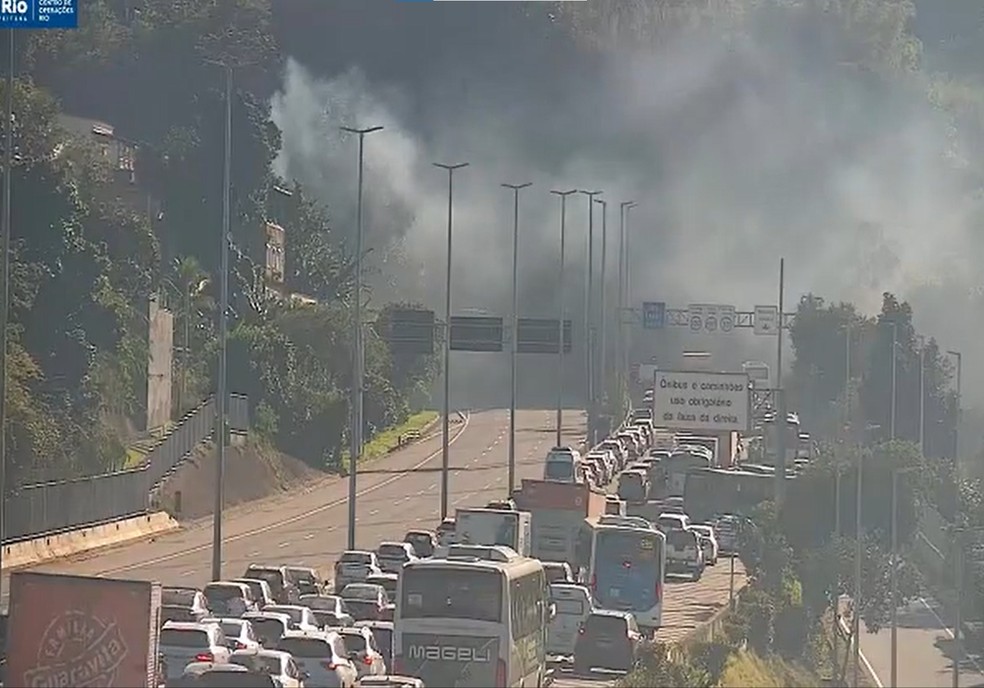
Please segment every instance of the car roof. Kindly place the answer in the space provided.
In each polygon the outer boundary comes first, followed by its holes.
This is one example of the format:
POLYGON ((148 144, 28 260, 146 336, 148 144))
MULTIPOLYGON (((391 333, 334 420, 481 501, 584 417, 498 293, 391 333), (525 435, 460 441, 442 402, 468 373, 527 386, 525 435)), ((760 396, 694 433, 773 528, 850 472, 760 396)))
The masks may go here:
POLYGON ((290 653, 283 651, 274 649, 262 648, 249 648, 236 650, 231 654, 234 656, 246 656, 269 657, 277 657, 282 660, 291 657, 290 653))
POLYGON ((398 580, 399 578, 398 574, 389 572, 383 572, 379 573, 374 573, 366 577, 367 581, 384 579, 385 580, 398 580))
POLYGON ((355 622, 355 627, 378 628, 394 629, 394 622, 381 620, 364 620, 355 622))
POLYGON ((289 615, 283 612, 265 609, 260 611, 249 611, 243 614, 242 618, 251 619, 255 618, 260 619, 277 619, 282 621, 287 624, 291 624, 291 619, 289 615))

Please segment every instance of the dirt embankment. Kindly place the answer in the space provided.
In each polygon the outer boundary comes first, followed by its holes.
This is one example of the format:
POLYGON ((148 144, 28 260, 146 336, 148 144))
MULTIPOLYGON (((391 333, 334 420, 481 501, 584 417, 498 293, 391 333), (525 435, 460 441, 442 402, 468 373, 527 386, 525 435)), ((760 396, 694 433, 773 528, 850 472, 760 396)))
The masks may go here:
MULTIPOLYGON (((304 483, 311 483, 325 478, 327 474, 312 468, 301 461, 272 449, 250 442, 244 445, 228 447, 226 451, 224 500, 227 507, 281 493, 304 483)), ((165 483, 160 496, 161 507, 180 520, 190 520, 213 514, 216 459, 216 448, 210 443, 197 449, 165 483)))

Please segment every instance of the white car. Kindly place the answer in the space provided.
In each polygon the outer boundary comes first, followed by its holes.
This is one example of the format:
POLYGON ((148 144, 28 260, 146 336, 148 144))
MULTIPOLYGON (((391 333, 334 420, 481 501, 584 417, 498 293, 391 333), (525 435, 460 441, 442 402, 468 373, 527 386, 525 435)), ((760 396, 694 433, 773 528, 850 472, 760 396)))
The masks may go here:
POLYGON ((548 655, 567 657, 573 655, 579 631, 593 610, 593 605, 589 589, 584 586, 565 583, 554 583, 549 586, 551 601, 554 605, 556 612, 549 624, 546 650, 548 655))
POLYGON ((710 566, 714 566, 717 562, 719 554, 719 547, 714 529, 711 525, 701 524, 696 525, 691 525, 690 529, 698 533, 701 537, 701 543, 706 565, 710 566))
POLYGON ((348 583, 364 581, 369 575, 383 573, 378 557, 375 552, 364 550, 347 550, 341 555, 334 568, 334 589, 338 591, 345 587, 348 583))
POLYGON ((411 544, 407 542, 382 542, 376 550, 376 554, 379 565, 383 572, 390 573, 399 573, 405 563, 416 561, 418 558, 411 544))
POLYGON ((215 623, 220 626, 226 639, 226 644, 230 651, 254 649, 259 649, 261 645, 248 619, 236 618, 219 618, 211 617, 203 619, 200 623, 215 623))
POLYGON ((267 581, 259 578, 234 578, 230 582, 242 583, 247 585, 250 589, 253 599, 260 609, 268 605, 276 603, 272 591, 271 587, 267 581))
POLYGON ((159 650, 166 668, 166 681, 172 681, 181 677, 186 666, 191 663, 202 662, 221 664, 227 663, 231 654, 221 628, 217 623, 198 623, 169 621, 163 625, 159 638, 159 650))
POLYGON ((189 610, 190 615, 199 619, 204 617, 209 614, 207 602, 205 597, 200 589, 188 587, 162 587, 161 604, 165 606, 181 607, 189 610))
POLYGON ((339 629, 338 631, 345 644, 349 658, 355 666, 360 677, 371 675, 386 675, 387 667, 384 656, 377 646, 372 630, 364 626, 339 629))
POLYGON ((297 666, 293 658, 289 653, 276 650, 258 649, 238 650, 232 653, 230 663, 246 667, 255 672, 265 674, 277 681, 282 688, 302 688, 305 674, 297 666))
POLYGON ((350 626, 355 622, 348 610, 345 602, 339 595, 303 595, 300 599, 301 604, 311 609, 321 626, 350 626), (330 616, 330 623, 326 623, 325 615, 330 616))
POLYGON ((306 676, 304 680, 306 686, 342 686, 348 688, 354 686, 358 678, 357 670, 349 657, 342 638, 336 631, 314 632, 288 631, 278 644, 278 648, 292 655, 297 666, 306 676))
POLYGON ((299 605, 271 605, 262 610, 265 612, 277 612, 285 614, 291 619, 291 630, 306 631, 318 631, 320 628, 316 617, 311 609, 305 606, 299 605))

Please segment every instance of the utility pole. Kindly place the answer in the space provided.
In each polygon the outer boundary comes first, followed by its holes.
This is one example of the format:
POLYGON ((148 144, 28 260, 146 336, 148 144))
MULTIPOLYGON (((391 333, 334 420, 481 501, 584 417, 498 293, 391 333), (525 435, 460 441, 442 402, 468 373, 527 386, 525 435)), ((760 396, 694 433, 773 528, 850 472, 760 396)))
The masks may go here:
POLYGON ((564 327, 565 305, 565 260, 566 238, 566 205, 567 197, 574 194, 577 190, 552 190, 550 193, 560 197, 560 235, 559 258, 558 294, 557 301, 558 311, 559 345, 557 363, 556 401, 556 435, 555 446, 562 447, 563 407, 564 370, 564 327))
POLYGON ((357 473, 363 447, 364 365, 364 338, 361 303, 363 288, 364 229, 363 220, 364 142, 365 136, 383 129, 382 125, 368 128, 340 127, 341 131, 358 135, 357 210, 356 249, 355 266, 355 281, 352 300, 353 324, 352 340, 353 344, 353 378, 351 390, 349 467, 348 484, 348 530, 347 535, 348 549, 356 549, 357 473))
POLYGON ((925 340, 920 337, 919 348, 919 414, 918 443, 920 451, 920 456, 925 456, 925 340))
POLYGON ((784 258, 781 257, 779 271, 778 306, 778 316, 779 326, 777 334, 777 350, 776 395, 778 393, 776 426, 777 430, 776 485, 776 496, 775 507, 777 512, 781 507, 785 497, 786 465, 786 452, 787 438, 789 426, 787 414, 787 405, 782 381, 783 377, 783 363, 784 301, 784 258))
POLYGON ((891 602, 890 655, 890 682, 891 688, 897 688, 898 646, 898 534, 897 514, 898 510, 898 482, 899 470, 893 468, 891 490, 891 524, 890 528, 891 548, 891 565, 890 580, 891 602))
POLYGON ((600 362, 597 368, 599 375, 598 393, 603 400, 607 398, 609 389, 608 381, 607 336, 607 292, 606 288, 607 282, 606 275, 607 253, 607 201, 603 199, 595 201, 602 207, 602 233, 601 254, 599 312, 600 331, 599 335, 600 341, 600 362))
POLYGON ((595 431, 597 422, 595 400, 594 352, 593 291, 593 276, 594 264, 593 215, 594 197, 604 192, 596 191, 578 190, 580 194, 587 196, 588 202, 587 267, 584 314, 586 334, 585 361, 585 373, 587 384, 588 442, 592 447, 595 443, 595 431))
MULTIPOLYGON (((0 260, 0 333, 0 421, 0 566, 2 566, 3 544, 5 540, 6 474, 7 455, 6 446, 7 411, 6 397, 8 364, 9 298, 9 261, 11 229, 11 194, 13 155, 13 99, 15 59, 14 40, 14 29, 8 29, 8 63, 7 67, 5 101, 6 119, 4 127, 5 138, 4 155, 3 204, 2 227, 0 231, 0 250, 4 254, 0 260)), ((0 579, 0 589, 2 589, 2 579, 0 579)))
MULTIPOLYGON (((632 290, 631 277, 630 247, 632 234, 630 224, 630 211, 638 205, 636 202, 627 202, 624 211, 624 221, 625 225, 624 234, 624 272, 625 286, 624 291, 625 307, 629 309, 634 302, 632 290)), ((626 327, 624 340, 625 358, 623 365, 623 375, 628 375, 629 361, 632 349, 632 327, 626 327)))
POLYGON ((858 457, 856 489, 856 529, 854 587, 853 601, 854 611, 852 622, 852 638, 854 642, 854 686, 859 686, 861 657, 860 656, 860 627, 862 556, 863 552, 862 543, 863 536, 862 527, 862 495, 863 465, 862 456, 859 452, 858 457))
POLYGON ((455 171, 467 167, 469 162, 453 164, 433 163, 435 167, 445 170, 448 174, 447 229, 446 246, 446 275, 445 316, 446 330, 443 343, 444 387, 442 433, 442 468, 440 502, 442 520, 448 515, 449 487, 450 411, 450 361, 452 250, 453 202, 453 176, 455 171))
MULTIPOLYGON (((513 190, 513 249, 512 272, 512 343, 510 351, 511 382, 508 453, 508 479, 507 498, 512 496, 515 485, 515 474, 516 470, 515 459, 516 426, 517 384, 518 322, 518 252, 519 230, 519 192, 523 189, 531 186, 532 182, 518 184, 502 183, 502 187, 513 190)), ((563 330, 561 321, 561 335, 563 330)))
POLYGON ((626 217, 628 209, 635 205, 633 201, 624 201, 619 204, 619 244, 618 267, 618 293, 617 297, 618 311, 618 349, 616 363, 618 367, 618 378, 620 382, 620 393, 623 393, 626 386, 625 379, 628 366, 628 348, 626 338, 626 330, 624 322, 626 306, 626 263, 627 259, 626 244, 626 217))
POLYGON ((898 345, 897 338, 898 334, 897 322, 893 320, 892 325, 891 369, 891 389, 890 412, 890 440, 896 440, 897 395, 897 351, 898 345))

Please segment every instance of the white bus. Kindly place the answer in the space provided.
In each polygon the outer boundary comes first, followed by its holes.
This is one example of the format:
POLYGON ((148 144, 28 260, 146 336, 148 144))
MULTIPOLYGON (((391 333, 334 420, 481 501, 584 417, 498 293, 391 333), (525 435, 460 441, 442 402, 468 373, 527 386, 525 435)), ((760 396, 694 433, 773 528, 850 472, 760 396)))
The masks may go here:
POLYGON ((606 515, 584 519, 577 544, 578 573, 583 581, 587 582, 595 602, 601 608, 632 612, 639 626, 653 632, 661 626, 665 572, 665 535, 643 519, 606 515))
POLYGON ((675 496, 684 497, 687 474, 693 469, 713 467, 713 457, 702 447, 686 448, 682 447, 661 460, 666 476, 666 483, 664 497, 675 496))
POLYGON ((453 688, 472 688, 543 687, 546 682, 546 638, 552 610, 543 566, 539 560, 520 556, 507 547, 452 545, 445 559, 426 559, 407 563, 402 570, 398 586, 394 631, 395 673, 420 677, 426 685, 453 688))

